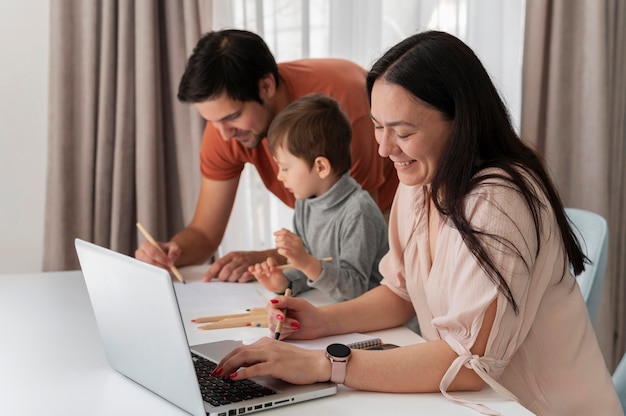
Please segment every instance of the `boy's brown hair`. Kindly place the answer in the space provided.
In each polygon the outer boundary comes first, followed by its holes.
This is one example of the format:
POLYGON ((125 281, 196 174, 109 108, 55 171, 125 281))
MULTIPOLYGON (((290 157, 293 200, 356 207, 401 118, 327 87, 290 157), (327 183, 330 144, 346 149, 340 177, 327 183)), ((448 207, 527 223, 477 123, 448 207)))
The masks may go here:
POLYGON ((274 155, 277 148, 283 147, 295 156, 307 162, 312 168, 316 158, 322 156, 329 160, 333 173, 340 176, 349 171, 351 164, 351 153, 350 144, 352 136, 352 130, 348 119, 339 106, 336 100, 322 94, 316 93, 304 96, 293 102, 277 115, 271 124, 267 133, 269 149, 274 155))

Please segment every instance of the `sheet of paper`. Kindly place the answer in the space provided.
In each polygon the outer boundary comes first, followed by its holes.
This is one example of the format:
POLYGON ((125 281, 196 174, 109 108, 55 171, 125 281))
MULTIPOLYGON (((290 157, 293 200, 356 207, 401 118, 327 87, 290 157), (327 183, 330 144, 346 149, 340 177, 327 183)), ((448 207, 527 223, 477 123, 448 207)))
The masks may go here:
MULTIPOLYGON (((182 315, 196 317, 235 313, 242 311, 248 308, 264 307, 270 299, 274 298, 277 294, 266 289, 259 282, 241 283, 228 283, 215 280, 205 283, 201 282, 202 277, 208 266, 191 266, 179 269, 187 281, 187 285, 175 281, 174 286, 182 315)), ((318 306, 334 303, 335 302, 319 290, 311 290, 303 293, 299 296, 318 306)))
MULTIPOLYGON (((192 266, 179 269, 188 283, 184 284, 177 281, 173 282, 189 344, 194 345, 225 339, 248 340, 253 342, 262 336, 272 336, 267 328, 258 328, 246 327, 225 329, 207 330, 198 329, 199 325, 191 321, 203 317, 239 313, 244 312, 250 308, 265 307, 270 299, 274 298, 276 294, 267 290, 259 282, 243 283, 226 283, 215 280, 203 284, 201 280, 208 266, 203 266, 192 266)), ((316 305, 325 305, 334 301, 318 290, 310 290, 298 296, 316 305)))
POLYGON ((174 285, 180 308, 183 315, 191 315, 195 314, 199 317, 235 313, 242 311, 248 308, 265 307, 269 299, 277 296, 273 293, 268 291, 258 284, 252 283, 230 283, 215 281, 207 283, 193 281, 183 285, 178 283, 174 285))

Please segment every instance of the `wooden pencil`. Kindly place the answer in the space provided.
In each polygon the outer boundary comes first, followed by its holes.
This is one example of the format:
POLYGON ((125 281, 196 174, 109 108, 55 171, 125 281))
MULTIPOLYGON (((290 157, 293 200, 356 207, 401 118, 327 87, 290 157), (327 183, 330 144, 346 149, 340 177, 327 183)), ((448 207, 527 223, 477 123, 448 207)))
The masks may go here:
MULTIPOLYGON (((286 270, 294 268, 291 264, 283 264, 285 265, 281 265, 277 266, 277 269, 282 270, 286 270)), ((333 258, 331 257, 327 257, 320 259, 320 261, 327 262, 329 262, 333 260, 333 258)))
MULTIPOLYGON (((160 252, 165 255, 165 253, 156 241, 143 225, 139 221, 136 224, 137 227, 148 241, 153 246, 160 252)), ((178 280, 184 284, 186 284, 185 279, 176 267, 172 265, 170 268, 171 271, 178 280)))
POLYGON ((265 307, 261 308, 253 308, 247 309, 247 311, 242 313, 238 313, 221 315, 212 316, 196 318, 191 321, 197 323, 206 323, 219 321, 225 319, 231 318, 246 317, 252 318, 253 317, 261 317, 266 316, 267 312, 265 307))
POLYGON ((263 319, 258 316, 253 316, 251 317, 242 317, 230 318, 224 319, 219 321, 198 326, 198 329, 204 330, 219 329, 229 328, 244 327, 267 327, 267 318, 263 319))
MULTIPOLYGON (((276 327, 275 330, 275 338, 277 341, 280 337, 282 329, 284 322, 287 318, 287 310, 286 308, 281 311, 283 315, 283 320, 278 322, 276 327)), ((287 297, 291 296, 292 290, 292 281, 290 281, 284 293, 284 296, 287 297)))

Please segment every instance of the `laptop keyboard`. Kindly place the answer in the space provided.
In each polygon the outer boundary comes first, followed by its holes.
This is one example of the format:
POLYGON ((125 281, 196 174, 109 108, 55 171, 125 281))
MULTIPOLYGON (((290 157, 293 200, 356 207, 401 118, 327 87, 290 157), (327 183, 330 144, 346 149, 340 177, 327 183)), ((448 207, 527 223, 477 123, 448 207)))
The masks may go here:
POLYGON ((200 356, 192 352, 192 356, 203 399, 213 406, 217 406, 224 405, 250 399, 276 394, 276 391, 261 385, 251 380, 240 380, 238 381, 211 376, 212 371, 217 367, 215 363, 200 356))

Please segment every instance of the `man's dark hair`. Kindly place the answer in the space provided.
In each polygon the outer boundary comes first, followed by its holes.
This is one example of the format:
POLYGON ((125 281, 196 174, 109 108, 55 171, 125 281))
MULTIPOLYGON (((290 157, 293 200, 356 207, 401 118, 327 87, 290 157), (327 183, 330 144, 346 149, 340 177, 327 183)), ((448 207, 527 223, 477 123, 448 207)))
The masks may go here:
POLYGON ((259 92, 259 81, 268 74, 273 74, 277 87, 279 83, 279 76, 276 62, 268 47, 261 37, 248 31, 230 29, 219 31, 213 31, 206 34, 200 39, 188 61, 178 89, 178 99, 183 102, 194 103, 202 102, 219 97, 224 91, 230 99, 241 101, 256 101, 262 104, 259 92))

